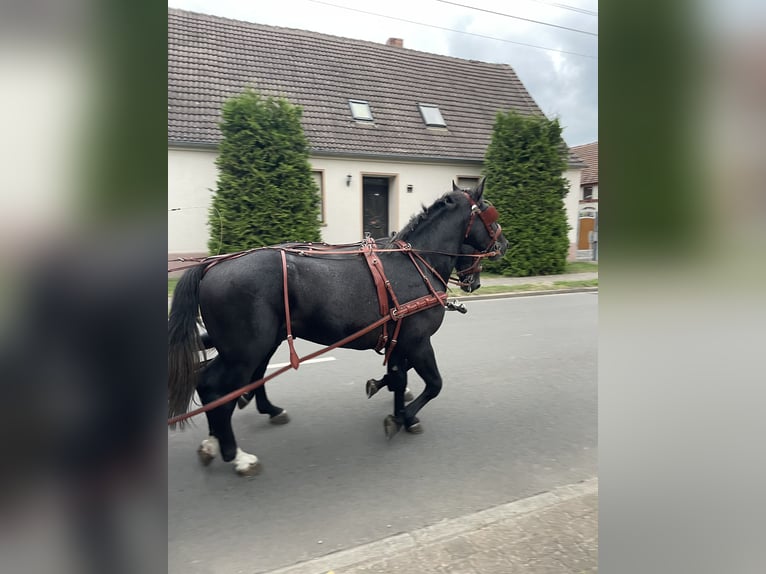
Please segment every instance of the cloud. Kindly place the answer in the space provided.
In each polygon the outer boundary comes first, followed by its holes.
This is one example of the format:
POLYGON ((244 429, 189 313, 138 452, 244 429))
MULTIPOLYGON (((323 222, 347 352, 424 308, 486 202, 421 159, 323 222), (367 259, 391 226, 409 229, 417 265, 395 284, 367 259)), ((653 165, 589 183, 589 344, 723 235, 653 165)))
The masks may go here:
MULTIPOLYGON (((491 62, 506 63, 513 68, 533 98, 548 117, 558 117, 564 130, 564 139, 571 146, 598 140, 598 60, 565 53, 564 51, 596 56, 597 41, 594 37, 528 23, 508 23, 506 18, 498 17, 493 20, 468 16, 463 16, 453 21, 451 27, 458 30, 500 38, 510 41, 549 47, 561 52, 552 51, 462 34, 448 33, 448 53, 453 56, 491 62)), ((559 25, 588 30, 578 18, 566 18, 558 21, 559 25)))

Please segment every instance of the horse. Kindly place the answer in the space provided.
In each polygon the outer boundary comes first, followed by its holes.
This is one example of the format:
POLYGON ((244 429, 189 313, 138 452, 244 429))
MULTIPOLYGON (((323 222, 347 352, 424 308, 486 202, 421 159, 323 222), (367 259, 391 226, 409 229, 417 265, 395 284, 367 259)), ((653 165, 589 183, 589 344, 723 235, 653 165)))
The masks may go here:
MULTIPOLYGON (((492 260, 501 258, 509 246, 497 221, 497 210, 483 199, 484 180, 473 191, 461 190, 457 186, 417 214, 381 249, 372 247, 370 256, 361 256, 362 249, 350 253, 301 251, 284 246, 257 249, 188 269, 176 285, 168 322, 169 338, 168 416, 172 418, 186 413, 195 390, 204 406, 264 376, 269 361, 284 340, 290 345, 293 367, 299 366, 291 343, 296 336, 325 346, 341 343, 343 348, 385 350, 388 382, 394 393, 394 412, 384 420, 384 430, 389 439, 402 428, 411 433, 423 432, 417 413, 441 392, 442 384, 430 339, 443 322, 446 282, 465 243, 492 260), (197 326, 199 312, 218 355, 201 369, 199 363, 200 336, 197 326), (425 390, 405 407, 406 370, 411 367, 425 382, 425 390), (376 272, 386 278, 384 290, 374 279, 376 272)), ((237 445, 230 421, 236 404, 231 400, 206 412, 209 434, 197 450, 202 464, 209 464, 218 454, 241 475, 255 475, 262 469, 257 456, 246 452, 237 445)), ((259 411, 278 417, 284 410, 270 403, 262 386, 255 393, 259 411)))
MULTIPOLYGON (((482 269, 481 262, 481 253, 469 245, 462 245, 461 250, 462 255, 457 259, 455 269, 456 279, 451 278, 465 293, 472 293, 481 287, 480 273, 482 269)), ((288 424, 289 416, 285 409, 275 409, 270 404, 265 394, 265 385, 239 396, 237 400, 237 405, 239 409, 245 408, 257 394, 256 406, 261 414, 270 414, 269 422, 275 425, 288 424), (260 393, 260 388, 264 388, 260 393)), ((388 379, 385 374, 379 379, 369 379, 366 384, 367 397, 371 398, 379 390, 384 387, 388 387, 388 379)), ((201 332, 202 350, 208 350, 214 348, 211 340, 204 326, 200 326, 201 332)), ((445 309, 453 311, 467 312, 461 304, 449 301, 445 309)), ((415 397, 407 386, 405 389, 405 402, 411 402, 415 397)), ((384 239, 377 239, 376 243, 385 248, 384 239)))

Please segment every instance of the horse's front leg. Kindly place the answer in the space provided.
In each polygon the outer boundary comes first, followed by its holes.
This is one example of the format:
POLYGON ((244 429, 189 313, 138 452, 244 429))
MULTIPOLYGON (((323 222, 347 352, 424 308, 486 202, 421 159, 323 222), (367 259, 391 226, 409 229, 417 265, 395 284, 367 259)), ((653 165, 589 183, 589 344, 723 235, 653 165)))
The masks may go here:
POLYGON ((384 427, 386 435, 389 439, 399 431, 404 423, 405 393, 407 386, 407 374, 408 366, 401 352, 397 353, 396 348, 389 359, 388 370, 384 379, 390 391, 394 392, 394 414, 387 417, 384 421, 384 427))
MULTIPOLYGON (((389 384, 389 376, 387 372, 381 379, 369 379, 366 384, 366 389, 367 397, 370 398, 376 394, 381 388, 387 388, 393 393, 393 389, 389 384)), ((413 400, 414 396, 405 382, 405 387, 404 398, 405 402, 409 402, 413 400)), ((406 371, 411 369, 405 358, 404 364, 405 376, 406 378, 406 371)))
POLYGON ((411 346, 408 355, 409 363, 426 384, 423 392, 403 409, 401 417, 407 431, 416 434, 422 433, 423 429, 416 415, 426 404, 440 393, 442 386, 442 379, 438 369, 430 339, 426 339, 420 346, 411 346))

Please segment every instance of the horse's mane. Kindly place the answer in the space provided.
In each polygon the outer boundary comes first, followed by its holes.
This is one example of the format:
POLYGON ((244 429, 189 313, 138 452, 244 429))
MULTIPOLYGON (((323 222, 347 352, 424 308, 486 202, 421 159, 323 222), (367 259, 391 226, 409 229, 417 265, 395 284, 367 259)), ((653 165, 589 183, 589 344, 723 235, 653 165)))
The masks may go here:
POLYGON ((397 233, 391 239, 391 243, 400 240, 405 242, 420 224, 433 218, 434 214, 440 211, 447 203, 447 198, 451 196, 453 192, 448 192, 438 199, 430 206, 421 205, 423 209, 411 217, 408 223, 397 233))

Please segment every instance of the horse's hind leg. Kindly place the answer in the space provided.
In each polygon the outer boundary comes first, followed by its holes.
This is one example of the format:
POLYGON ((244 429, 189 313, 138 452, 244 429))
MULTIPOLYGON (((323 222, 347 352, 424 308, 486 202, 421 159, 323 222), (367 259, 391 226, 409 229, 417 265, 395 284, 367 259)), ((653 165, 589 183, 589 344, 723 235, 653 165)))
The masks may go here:
MULTIPOLYGON (((265 385, 263 385, 241 396, 237 400, 237 404, 240 409, 245 407, 255 396, 256 404, 259 413, 269 415, 271 423, 277 425, 286 424, 290 420, 286 410, 270 402, 266 393, 265 385)), ((251 377, 252 382, 263 378, 267 368, 268 362, 279 347, 279 343, 277 343, 260 366, 254 371, 251 377)))
MULTIPOLYGON (((245 452, 237 446, 231 423, 231 419, 234 409, 234 400, 206 412, 210 436, 202 442, 198 450, 201 462, 206 465, 210 463, 215 456, 220 453, 224 461, 233 463, 236 472, 241 475, 254 475, 260 472, 260 464, 256 456, 245 452)), ((207 404, 226 394, 240 385, 247 383, 244 373, 249 373, 250 369, 243 366, 236 366, 226 365, 219 357, 204 371, 201 382, 198 386, 198 393, 203 404, 207 404)))
POLYGON ((286 410, 271 403, 267 397, 264 385, 255 389, 255 393, 256 405, 259 413, 268 414, 270 418, 269 422, 276 425, 287 424, 290 420, 286 410))

